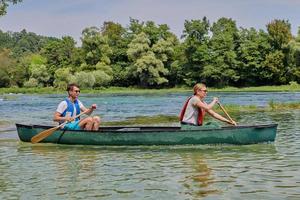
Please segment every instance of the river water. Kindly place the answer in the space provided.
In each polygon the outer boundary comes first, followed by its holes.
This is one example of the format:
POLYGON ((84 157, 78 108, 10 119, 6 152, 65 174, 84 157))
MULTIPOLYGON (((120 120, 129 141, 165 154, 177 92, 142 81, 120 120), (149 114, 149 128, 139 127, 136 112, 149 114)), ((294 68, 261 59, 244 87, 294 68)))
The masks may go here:
MULTIPOLYGON (((37 144, 19 142, 14 123, 38 124, 50 125, 53 113, 58 103, 66 97, 62 95, 12 95, 0 95, 0 199, 138 199, 271 199, 300 199, 300 110, 283 110, 275 112, 243 113, 243 116, 232 116, 241 124, 279 123, 278 130, 275 143, 236 146, 238 145, 194 145, 172 146, 124 146, 120 147, 72 145, 37 144)), ((114 95, 103 94, 95 95, 82 95, 80 99, 87 106, 93 103, 97 103, 99 107, 95 112, 101 116, 103 121, 115 121, 137 116, 151 116, 160 114, 171 115, 178 115, 182 105, 189 93, 170 93, 168 94, 114 95)), ((219 96, 223 105, 232 104, 266 106, 269 101, 280 102, 299 102, 300 93, 210 93, 206 101, 212 100, 212 96, 219 96)))

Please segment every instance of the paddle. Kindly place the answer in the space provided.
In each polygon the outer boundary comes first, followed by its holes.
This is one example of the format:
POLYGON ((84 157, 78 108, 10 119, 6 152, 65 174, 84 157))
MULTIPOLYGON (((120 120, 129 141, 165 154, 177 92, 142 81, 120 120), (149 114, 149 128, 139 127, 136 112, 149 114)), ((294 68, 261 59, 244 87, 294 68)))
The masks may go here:
POLYGON ((227 117, 232 123, 235 127, 237 125, 234 125, 234 121, 233 120, 229 115, 225 109, 220 103, 221 102, 217 102, 217 103, 220 107, 227 117))
MULTIPOLYGON (((48 129, 43 131, 31 138, 31 142, 33 143, 37 143, 44 139, 45 138, 49 136, 53 133, 58 129, 68 123, 70 121, 67 121, 63 123, 58 126, 48 129)), ((91 109, 87 109, 86 111, 79 114, 74 117, 74 119, 75 119, 89 111, 91 109)))

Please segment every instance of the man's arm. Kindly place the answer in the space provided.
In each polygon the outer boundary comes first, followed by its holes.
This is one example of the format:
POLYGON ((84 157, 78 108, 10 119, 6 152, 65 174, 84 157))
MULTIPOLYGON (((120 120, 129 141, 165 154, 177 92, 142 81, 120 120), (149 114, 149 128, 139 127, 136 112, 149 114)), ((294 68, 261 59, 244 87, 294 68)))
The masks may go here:
POLYGON ((73 118, 69 116, 63 117, 60 115, 62 114, 56 111, 54 114, 53 121, 59 122, 72 121, 73 119, 73 118))
POLYGON ((65 110, 66 108, 67 110, 67 103, 66 101, 62 101, 58 106, 54 114, 53 121, 59 122, 72 121, 72 117, 70 116, 62 117, 61 115, 65 110))
POLYGON ((92 104, 91 108, 88 108, 87 110, 87 108, 83 106, 81 108, 82 113, 83 112, 87 111, 86 114, 89 115, 93 112, 93 109, 94 111, 97 107, 97 105, 96 104, 92 104))

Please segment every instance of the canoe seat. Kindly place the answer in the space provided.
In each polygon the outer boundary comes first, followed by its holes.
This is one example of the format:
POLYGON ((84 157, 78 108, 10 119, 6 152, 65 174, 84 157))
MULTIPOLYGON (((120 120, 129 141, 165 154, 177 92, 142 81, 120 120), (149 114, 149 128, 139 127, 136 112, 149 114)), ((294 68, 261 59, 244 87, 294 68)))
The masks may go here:
POLYGON ((138 127, 126 127, 124 128, 118 129, 115 131, 138 131, 142 130, 138 127))

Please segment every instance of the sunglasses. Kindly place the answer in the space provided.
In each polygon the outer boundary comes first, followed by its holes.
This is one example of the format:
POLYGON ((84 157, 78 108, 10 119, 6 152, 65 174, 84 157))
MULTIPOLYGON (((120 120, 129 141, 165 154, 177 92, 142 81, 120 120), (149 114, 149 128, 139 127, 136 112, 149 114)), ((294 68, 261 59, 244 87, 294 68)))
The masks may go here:
POLYGON ((209 91, 207 90, 199 90, 205 92, 206 93, 209 91))
POLYGON ((74 92, 79 93, 80 93, 80 90, 74 90, 74 92))

